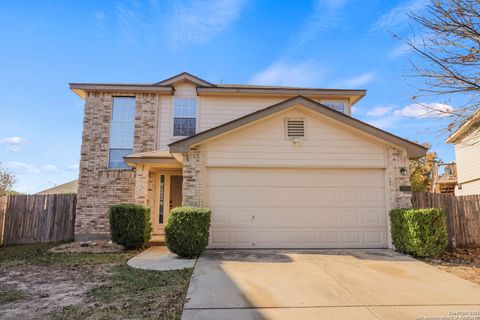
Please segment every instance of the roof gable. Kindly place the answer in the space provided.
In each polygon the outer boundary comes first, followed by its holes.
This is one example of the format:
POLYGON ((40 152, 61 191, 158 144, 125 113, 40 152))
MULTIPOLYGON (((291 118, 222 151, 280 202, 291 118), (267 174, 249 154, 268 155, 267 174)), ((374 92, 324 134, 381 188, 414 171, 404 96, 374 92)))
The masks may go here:
POLYGON ((465 136, 471 134, 476 128, 480 121, 480 110, 477 110, 472 114, 470 118, 469 118, 454 132, 446 139, 446 143, 454 143, 465 136))
POLYGON ((167 79, 161 81, 154 84, 156 86, 167 86, 183 81, 188 81, 203 87, 214 87, 216 86, 200 78, 186 72, 181 73, 167 79))
POLYGON ((418 158, 425 155, 427 148, 382 130, 356 119, 334 110, 317 102, 302 96, 297 96, 237 119, 181 140, 175 142, 169 145, 170 152, 188 152, 191 146, 199 144, 205 140, 213 138, 222 134, 262 119, 273 114, 287 109, 296 105, 300 105, 347 125, 390 143, 406 149, 410 158, 418 158))

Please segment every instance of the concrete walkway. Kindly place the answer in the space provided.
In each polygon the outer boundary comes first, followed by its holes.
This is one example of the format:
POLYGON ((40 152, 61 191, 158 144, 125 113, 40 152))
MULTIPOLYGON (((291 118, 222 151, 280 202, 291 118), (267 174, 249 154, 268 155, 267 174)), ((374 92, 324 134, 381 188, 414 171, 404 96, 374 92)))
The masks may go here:
POLYGON ((179 259, 176 255, 172 253, 164 246, 152 246, 129 260, 127 264, 135 268, 160 271, 177 270, 188 268, 193 268, 195 265, 196 259, 179 259))
POLYGON ((420 317, 446 316, 451 312, 478 311, 480 316, 480 286, 409 257, 389 250, 321 250, 309 251, 233 250, 231 251, 206 251, 197 262, 188 291, 182 319, 360 319, 384 319, 393 320, 416 319, 420 317))

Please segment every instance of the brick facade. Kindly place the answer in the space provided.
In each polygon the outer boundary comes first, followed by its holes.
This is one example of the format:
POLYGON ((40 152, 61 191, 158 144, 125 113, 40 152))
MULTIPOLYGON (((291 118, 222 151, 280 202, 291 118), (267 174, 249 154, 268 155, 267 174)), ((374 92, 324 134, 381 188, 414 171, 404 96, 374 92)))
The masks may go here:
POLYGON ((183 180, 182 201, 184 206, 191 206, 204 207, 204 180, 205 170, 202 153, 200 147, 196 147, 191 149, 190 152, 184 154, 183 169, 183 180))
POLYGON ((386 172, 389 203, 389 209, 402 208, 406 208, 411 207, 411 192, 407 191, 400 191, 400 187, 403 186, 407 187, 410 186, 409 171, 409 160, 405 150, 401 150, 391 147, 387 147, 387 165, 386 172))
MULTIPOLYGON (((148 204, 148 192, 144 190, 144 197, 136 196, 135 181, 141 179, 148 181, 148 173, 137 175, 134 170, 128 170, 108 169, 109 137, 110 124, 113 96, 132 96, 127 94, 88 92, 85 98, 85 102, 80 167, 77 207, 75 227, 76 239, 81 240, 86 239, 109 238, 108 210, 111 205, 120 203, 133 202, 148 204)), ((136 95, 135 125, 133 153, 151 151, 156 150, 156 126, 158 114, 158 95, 146 93, 136 95)))
MULTIPOLYGON (((83 127, 77 209, 77 214, 75 226, 76 238, 80 240, 109 237, 108 210, 111 205, 126 202, 133 202, 149 205, 154 193, 153 177, 147 166, 142 166, 136 170, 116 170, 108 169, 109 135, 113 96, 132 96, 124 94, 91 92, 85 96, 85 112, 83 127)), ((136 94, 136 105, 133 153, 146 152, 155 150, 157 143, 157 126, 159 114, 159 97, 153 93, 136 94)), ((408 158, 405 151, 392 147, 386 147, 387 163, 386 173, 387 193, 388 199, 387 203, 388 209, 411 206, 411 192, 400 191, 400 186, 409 186, 408 158)), ((195 147, 183 155, 183 205, 196 206, 204 206, 205 177, 204 150, 200 147, 195 147)))

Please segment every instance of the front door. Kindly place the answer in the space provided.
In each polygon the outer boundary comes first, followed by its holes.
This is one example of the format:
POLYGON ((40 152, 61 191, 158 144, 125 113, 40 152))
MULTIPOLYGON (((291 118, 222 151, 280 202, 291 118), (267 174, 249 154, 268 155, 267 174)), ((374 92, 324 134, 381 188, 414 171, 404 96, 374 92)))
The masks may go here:
POLYGON ((152 219, 153 235, 160 235, 164 234, 164 225, 167 223, 169 210, 182 205, 182 187, 183 177, 176 172, 178 171, 167 171, 157 174, 155 180, 156 184, 155 189, 156 194, 155 201, 155 207, 152 211, 152 219))
POLYGON ((183 177, 178 175, 174 176, 172 174, 171 178, 170 187, 170 210, 171 210, 182 205, 182 187, 183 177))

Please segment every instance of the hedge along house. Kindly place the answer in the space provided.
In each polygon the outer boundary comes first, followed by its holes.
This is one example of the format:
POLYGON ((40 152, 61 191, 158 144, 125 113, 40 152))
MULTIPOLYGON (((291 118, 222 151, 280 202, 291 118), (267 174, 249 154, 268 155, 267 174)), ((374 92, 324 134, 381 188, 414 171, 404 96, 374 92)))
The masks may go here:
POLYGON ((154 84, 101 84, 71 83, 70 88, 86 101, 80 167, 76 229, 76 239, 89 239, 109 237, 108 209, 111 204, 133 202, 150 206, 155 239, 161 240, 170 209, 181 205, 204 206, 212 208, 212 224, 210 230, 210 248, 382 248, 391 246, 388 218, 389 209, 410 206, 408 159, 423 157, 427 151, 424 147, 371 126, 352 117, 350 108, 366 94, 364 90, 319 89, 284 87, 212 84, 186 72, 154 84))

